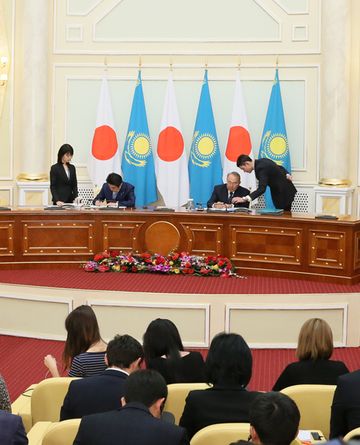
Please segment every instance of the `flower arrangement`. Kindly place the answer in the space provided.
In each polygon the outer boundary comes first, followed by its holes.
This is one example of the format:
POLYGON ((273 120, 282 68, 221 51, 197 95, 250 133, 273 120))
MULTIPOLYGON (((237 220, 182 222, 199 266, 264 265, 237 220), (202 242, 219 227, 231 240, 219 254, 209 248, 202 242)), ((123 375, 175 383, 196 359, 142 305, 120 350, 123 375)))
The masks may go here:
POLYGON ((93 259, 89 261, 83 266, 85 271, 90 272, 118 272, 139 273, 156 272, 154 273, 203 276, 217 276, 226 278, 236 275, 234 266, 228 258, 220 256, 210 256, 204 257, 191 255, 186 252, 177 253, 176 251, 166 256, 158 254, 143 253, 139 254, 128 253, 122 254, 118 251, 109 250, 95 255, 93 259))

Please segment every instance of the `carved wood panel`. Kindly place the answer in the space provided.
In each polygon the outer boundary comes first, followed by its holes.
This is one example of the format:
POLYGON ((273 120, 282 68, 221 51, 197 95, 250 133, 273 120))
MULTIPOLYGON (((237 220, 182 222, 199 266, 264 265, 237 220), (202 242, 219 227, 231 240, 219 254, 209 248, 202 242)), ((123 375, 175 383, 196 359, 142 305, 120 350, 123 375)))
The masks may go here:
POLYGON ((318 230, 310 230, 310 240, 309 266, 314 267, 335 268, 344 269, 345 265, 345 232, 318 230))
POLYGON ((0 225, 0 256, 13 256, 14 254, 14 247, 13 226, 14 226, 13 222, 5 223, 7 222, 2 222, 0 225))
POLYGON ((103 233, 103 250, 119 250, 121 253, 125 251, 133 251, 139 253, 139 250, 141 250, 139 236, 139 232, 145 221, 136 221, 116 220, 110 221, 102 221, 103 233))
POLYGON ((356 269, 360 268, 360 232, 356 232, 354 235, 354 269, 356 269))
POLYGON ((185 232, 187 237, 186 241, 188 247, 185 249, 195 255, 215 255, 223 253, 223 224, 205 223, 185 223, 184 221, 181 225, 185 232))

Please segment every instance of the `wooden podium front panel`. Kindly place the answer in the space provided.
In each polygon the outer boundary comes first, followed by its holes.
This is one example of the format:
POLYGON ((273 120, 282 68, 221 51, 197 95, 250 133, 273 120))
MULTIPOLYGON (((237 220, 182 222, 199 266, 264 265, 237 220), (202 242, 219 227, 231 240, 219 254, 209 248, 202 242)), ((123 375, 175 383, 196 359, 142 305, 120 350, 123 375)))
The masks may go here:
POLYGON ((354 235, 354 266, 353 264, 354 269, 359 269, 360 267, 360 233, 358 230, 354 235))
POLYGON ((301 249, 300 247, 303 242, 303 230, 296 228, 257 226, 258 225, 244 226, 230 225, 231 255, 231 259, 238 260, 245 260, 250 263, 256 262, 275 264, 301 265, 301 249))
POLYGON ((94 252, 94 225, 92 221, 75 221, 77 222, 62 220, 57 222, 45 220, 41 222, 29 221, 22 221, 23 235, 22 254, 25 256, 37 255, 35 256, 50 255, 68 255, 72 256, 85 255, 91 256, 94 252))
POLYGON ((121 219, 117 218, 113 220, 102 220, 101 223, 103 236, 102 243, 102 250, 118 250, 122 253, 131 251, 135 252, 139 251, 139 233, 146 221, 135 221, 127 220, 126 216, 121 219))
POLYGON ((185 232, 186 236, 187 246, 186 250, 195 255, 204 255, 211 256, 219 254, 225 255, 223 243, 223 226, 222 224, 206 222, 205 223, 183 222, 181 225, 185 232))
POLYGON ((14 256, 14 242, 13 231, 14 225, 12 221, 8 222, 4 221, 0 223, 0 256, 14 256))
POLYGON ((314 267, 345 269, 345 232, 320 230, 310 230, 310 259, 309 266, 314 267))

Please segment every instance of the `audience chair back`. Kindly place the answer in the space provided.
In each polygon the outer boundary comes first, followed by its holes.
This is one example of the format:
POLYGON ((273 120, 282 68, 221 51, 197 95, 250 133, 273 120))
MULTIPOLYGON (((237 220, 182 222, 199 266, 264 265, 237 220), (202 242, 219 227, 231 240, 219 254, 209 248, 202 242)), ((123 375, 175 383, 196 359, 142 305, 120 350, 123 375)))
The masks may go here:
POLYGON ((357 427, 346 434, 343 439, 344 442, 347 442, 355 438, 356 438, 357 441, 360 436, 360 427, 357 427))
POLYGON ((31 399, 31 407, 32 425, 39 421, 46 421, 57 422, 60 418, 60 410, 62 406, 64 398, 68 390, 70 382, 76 378, 64 377, 57 377, 43 380, 35 387, 31 399))
POLYGON ((337 386, 333 385, 297 385, 282 389, 281 392, 287 395, 294 400, 298 407, 301 415, 299 429, 312 430, 320 430, 328 440, 329 436, 331 408, 334 392, 337 386))
POLYGON ((223 423, 208 426, 202 429, 195 434, 191 440, 190 445, 228 445, 239 440, 243 440, 247 441, 250 433, 250 423, 223 423))
POLYGON ((202 390, 210 387, 205 383, 178 383, 174 384, 168 384, 168 396, 164 407, 164 411, 170 412, 174 415, 175 419, 175 424, 179 425, 178 424, 184 409, 185 403, 186 398, 189 392, 193 390, 202 390))
POLYGON ((70 419, 54 424, 45 434, 42 441, 42 445, 73 445, 76 436, 78 431, 81 419, 70 419))

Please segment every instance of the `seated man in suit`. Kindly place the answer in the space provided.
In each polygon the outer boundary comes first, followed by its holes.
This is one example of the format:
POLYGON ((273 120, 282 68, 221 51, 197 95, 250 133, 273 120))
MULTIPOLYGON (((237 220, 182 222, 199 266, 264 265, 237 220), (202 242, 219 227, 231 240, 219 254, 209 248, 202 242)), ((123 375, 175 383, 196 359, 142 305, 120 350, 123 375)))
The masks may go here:
POLYGON ((249 195, 250 191, 245 188, 240 186, 241 178, 239 173, 235 172, 232 172, 227 175, 227 180, 226 184, 216 185, 208 202, 207 203, 207 208, 213 208, 240 207, 249 207, 249 202, 242 202, 241 197, 249 195))
POLYGON ((108 367, 105 371, 98 375, 72 381, 70 385, 60 413, 60 420, 65 420, 73 418, 80 418, 85 415, 113 410, 121 407, 121 398, 124 394, 124 389, 126 380, 129 374, 139 369, 140 364, 144 356, 141 344, 135 339, 128 335, 117 335, 108 344, 105 359, 108 367))
POLYGON ((105 200, 111 206, 117 207, 118 206, 131 207, 135 207, 135 199, 134 186, 126 182, 123 182, 122 178, 119 174, 115 173, 110 173, 106 179, 106 183, 104 183, 100 191, 93 201, 93 205, 94 204, 98 206, 102 205, 105 200))
POLYGON ((24 445, 28 444, 28 440, 25 431, 22 420, 20 416, 14 415, 4 410, 0 410, 0 445, 24 445))
POLYGON ((175 445, 188 445, 189 443, 184 429, 173 424, 168 423, 160 419, 161 414, 167 395, 167 386, 163 377, 155 370, 146 369, 134 372, 128 378, 125 385, 125 395, 122 401, 123 407, 119 410, 82 417, 78 433, 73 445, 175 445))
MULTIPOLYGON (((250 407, 249 413, 250 431, 250 439, 253 444, 260 445, 289 445, 296 437, 298 433, 300 418, 300 413, 298 408, 294 401, 286 395, 278 392, 271 392, 261 394, 254 400, 250 407)), ((250 442, 240 441, 230 445, 239 445, 248 443, 250 442)))
POLYGON ((360 370, 355 371, 338 377, 337 386, 334 395, 331 409, 330 432, 330 439, 345 436, 350 431, 360 426, 360 370))

